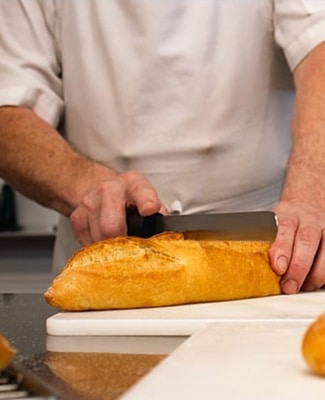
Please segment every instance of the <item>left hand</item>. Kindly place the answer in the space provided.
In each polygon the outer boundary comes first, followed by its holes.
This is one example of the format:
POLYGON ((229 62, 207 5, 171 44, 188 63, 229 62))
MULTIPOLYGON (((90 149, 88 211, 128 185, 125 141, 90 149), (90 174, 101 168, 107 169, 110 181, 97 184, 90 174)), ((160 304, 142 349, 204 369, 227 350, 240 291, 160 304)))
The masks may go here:
POLYGON ((274 209, 278 222, 278 230, 275 241, 271 245, 269 252, 271 265, 272 269, 279 275, 281 275, 281 288, 284 293, 291 294, 296 293, 302 290, 310 291, 320 289, 325 283, 325 213, 324 211, 302 203, 296 203, 292 201, 281 201, 275 205, 274 209))

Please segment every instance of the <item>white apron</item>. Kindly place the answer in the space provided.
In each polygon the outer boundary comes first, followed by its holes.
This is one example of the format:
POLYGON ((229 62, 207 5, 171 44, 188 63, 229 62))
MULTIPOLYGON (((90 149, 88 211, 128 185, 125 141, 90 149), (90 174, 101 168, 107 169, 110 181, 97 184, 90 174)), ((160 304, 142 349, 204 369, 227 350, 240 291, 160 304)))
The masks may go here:
MULTIPOLYGON (((83 153, 120 171, 136 170, 144 173, 157 190, 162 200, 172 212, 175 203, 182 213, 192 213, 270 209, 279 197, 290 147, 290 126, 294 92, 289 67, 293 69, 312 48, 325 38, 325 1, 259 0, 104 0, 23 1, 9 0, 0 3, 0 26, 4 27, 4 40, 13 50, 8 58, 7 49, 1 49, 5 57, 0 57, 0 73, 2 84, 0 90, 0 104, 14 104, 27 105, 56 127, 64 111, 64 134, 71 144, 83 153), (30 69, 22 68, 22 60, 32 60, 30 69)), ((60 217, 54 260, 54 272, 60 270, 70 255, 79 247, 73 236, 68 218, 60 217)))

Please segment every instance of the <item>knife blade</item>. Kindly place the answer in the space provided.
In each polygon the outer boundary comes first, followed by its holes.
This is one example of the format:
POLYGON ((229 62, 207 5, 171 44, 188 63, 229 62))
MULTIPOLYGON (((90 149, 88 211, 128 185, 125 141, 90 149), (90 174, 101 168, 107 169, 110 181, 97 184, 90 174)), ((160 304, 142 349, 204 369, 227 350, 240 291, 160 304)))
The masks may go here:
POLYGON ((162 232, 170 231, 183 232, 186 238, 194 238, 198 240, 239 240, 262 241, 274 241, 277 231, 277 226, 276 215, 270 211, 255 211, 251 212, 244 212, 184 215, 163 215, 158 213, 145 217, 133 214, 128 215, 127 219, 128 229, 128 235, 132 236, 149 237, 162 232))

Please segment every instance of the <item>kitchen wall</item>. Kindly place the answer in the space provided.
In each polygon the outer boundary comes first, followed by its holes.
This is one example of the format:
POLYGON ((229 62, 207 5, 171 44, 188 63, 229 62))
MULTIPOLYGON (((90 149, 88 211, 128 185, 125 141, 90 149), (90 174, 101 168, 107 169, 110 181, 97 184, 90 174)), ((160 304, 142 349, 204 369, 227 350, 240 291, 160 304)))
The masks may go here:
MULTIPOLYGON (((51 262, 57 222, 57 213, 41 206, 30 200, 15 191, 14 193, 17 221, 21 229, 17 231, 13 232, 4 231, 0 232, 0 293, 15 293, 19 292, 32 293, 40 293, 44 291, 52 278, 51 273, 51 262)), ((4 183, 0 178, 0 189, 2 189, 4 183)))

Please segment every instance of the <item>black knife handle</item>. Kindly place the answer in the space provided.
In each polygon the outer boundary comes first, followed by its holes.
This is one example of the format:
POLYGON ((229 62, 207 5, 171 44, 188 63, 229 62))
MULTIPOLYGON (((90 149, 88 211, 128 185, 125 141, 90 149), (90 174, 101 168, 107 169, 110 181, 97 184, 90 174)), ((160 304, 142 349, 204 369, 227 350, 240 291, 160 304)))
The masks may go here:
POLYGON ((138 236, 144 238, 148 238, 152 236, 161 231, 161 213, 156 213, 149 216, 143 217, 136 213, 132 212, 127 214, 127 218, 128 236, 138 236))
POLYGON ((161 214, 157 213, 154 214, 149 216, 143 217, 143 220, 141 228, 140 236, 144 238, 148 238, 156 234, 157 232, 157 225, 159 220, 159 216, 161 216, 161 214))

